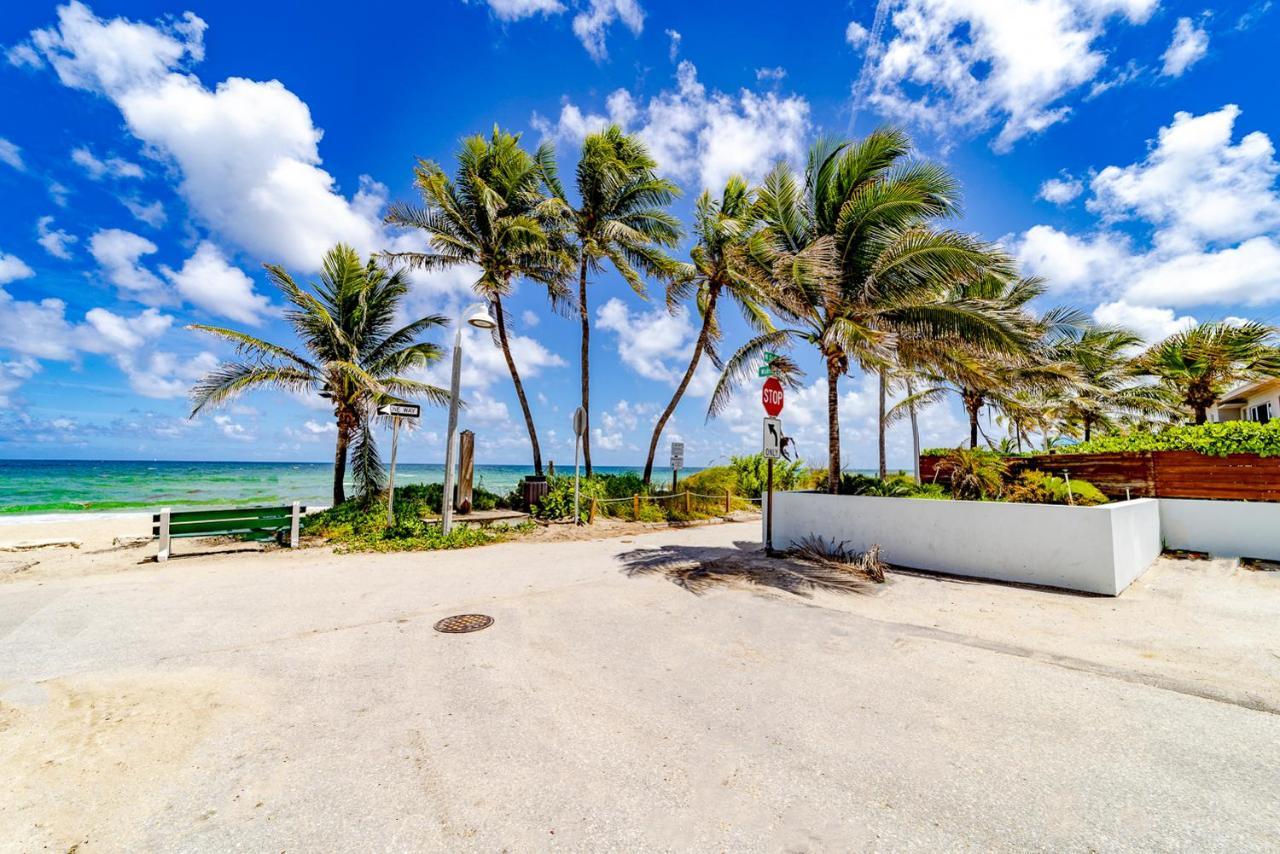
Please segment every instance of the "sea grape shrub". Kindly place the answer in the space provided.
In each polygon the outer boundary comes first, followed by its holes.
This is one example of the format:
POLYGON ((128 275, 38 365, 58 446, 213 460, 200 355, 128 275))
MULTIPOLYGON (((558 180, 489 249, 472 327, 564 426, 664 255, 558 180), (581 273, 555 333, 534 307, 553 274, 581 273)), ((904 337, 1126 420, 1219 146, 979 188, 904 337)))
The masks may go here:
POLYGON ((1230 421, 1226 422, 1172 426, 1155 433, 1138 430, 1099 436, 1088 441, 1060 449, 1058 454, 1163 451, 1191 451, 1210 456, 1226 456, 1232 454, 1252 454, 1263 457, 1280 456, 1280 421, 1272 421, 1265 424, 1249 421, 1230 421))
POLYGON ((1003 496, 1004 500, 1017 503, 1025 503, 1088 506, 1093 506, 1108 503, 1108 498, 1089 482, 1076 479, 1067 480, 1058 476, 1035 470, 1028 470, 1021 473, 1009 486, 1003 496))

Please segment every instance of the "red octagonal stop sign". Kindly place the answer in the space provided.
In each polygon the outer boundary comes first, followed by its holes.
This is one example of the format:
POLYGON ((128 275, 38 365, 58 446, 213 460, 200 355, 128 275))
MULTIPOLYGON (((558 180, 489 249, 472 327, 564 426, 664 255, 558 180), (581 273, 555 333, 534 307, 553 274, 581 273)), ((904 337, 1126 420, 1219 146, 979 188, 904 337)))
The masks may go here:
POLYGON ((770 417, 776 417, 781 413, 784 403, 784 392, 782 384, 776 377, 769 377, 762 387, 761 398, 764 409, 770 417))

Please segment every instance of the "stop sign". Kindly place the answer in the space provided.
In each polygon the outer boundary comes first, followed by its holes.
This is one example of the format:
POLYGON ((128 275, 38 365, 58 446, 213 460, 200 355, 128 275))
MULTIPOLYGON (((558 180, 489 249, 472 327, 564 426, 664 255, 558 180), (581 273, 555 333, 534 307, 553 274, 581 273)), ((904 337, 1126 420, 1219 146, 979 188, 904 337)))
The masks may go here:
POLYGON ((784 393, 783 386, 776 377, 769 377, 762 387, 761 400, 766 413, 771 417, 776 417, 782 412, 784 401, 784 393))

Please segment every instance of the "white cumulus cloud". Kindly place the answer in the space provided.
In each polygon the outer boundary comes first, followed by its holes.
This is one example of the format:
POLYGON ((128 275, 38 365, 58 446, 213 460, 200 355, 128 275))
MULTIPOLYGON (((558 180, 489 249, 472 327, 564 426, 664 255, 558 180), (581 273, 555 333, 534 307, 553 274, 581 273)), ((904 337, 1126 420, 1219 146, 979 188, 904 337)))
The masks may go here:
POLYGON ((676 87, 662 91, 644 103, 638 102, 626 89, 618 89, 608 96, 603 114, 587 113, 567 99, 555 123, 535 113, 532 122, 546 137, 577 143, 587 134, 612 122, 637 133, 648 144, 662 172, 703 187, 719 189, 732 174, 741 174, 749 180, 757 180, 779 159, 798 161, 803 155, 810 124, 809 103, 800 95, 782 96, 773 91, 762 93, 744 89, 735 95, 707 89, 698 79, 696 66, 685 60, 678 65, 676 87))
POLYGON ((43 216, 37 220, 36 228, 38 237, 37 242, 52 256, 66 261, 71 258, 70 245, 77 242, 78 238, 62 229, 53 228, 54 216, 43 216))
POLYGON ((260 325, 269 306, 267 298, 255 292, 252 279, 240 269, 230 264, 219 248, 206 240, 200 244, 193 255, 187 259, 179 271, 161 266, 161 272, 186 300, 210 313, 251 325, 260 325))
POLYGON ((1162 57, 1163 63, 1162 74, 1171 77, 1178 77, 1207 54, 1209 37, 1205 29, 1199 26, 1189 17, 1180 17, 1176 23, 1172 40, 1162 57))
POLYGON ((978 132, 1000 125, 993 147, 1002 152, 1021 139, 1066 119, 1071 111, 1064 98, 1095 78, 1106 65, 1107 55, 1097 44, 1113 21, 1145 24, 1158 4, 1155 0, 903 0, 893 5, 887 43, 869 45, 865 61, 867 99, 882 112, 923 126, 941 134, 962 131, 978 132))

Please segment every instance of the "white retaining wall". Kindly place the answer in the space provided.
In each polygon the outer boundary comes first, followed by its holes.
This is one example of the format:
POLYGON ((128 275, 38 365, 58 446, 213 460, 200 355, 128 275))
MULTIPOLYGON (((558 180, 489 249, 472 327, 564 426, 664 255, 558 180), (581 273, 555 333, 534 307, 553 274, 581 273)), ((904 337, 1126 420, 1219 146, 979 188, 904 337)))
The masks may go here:
POLYGON ((879 543, 884 561, 906 567, 1013 582, 1042 585, 1116 596, 1153 563, 1161 551, 1159 502, 1152 498, 1088 507, 831 495, 814 493, 785 492, 774 494, 773 547, 790 549, 811 534, 861 551, 879 543))
POLYGON ((1215 555, 1280 560, 1280 503, 1178 499, 1159 499, 1163 539, 1167 548, 1208 552, 1215 555))

